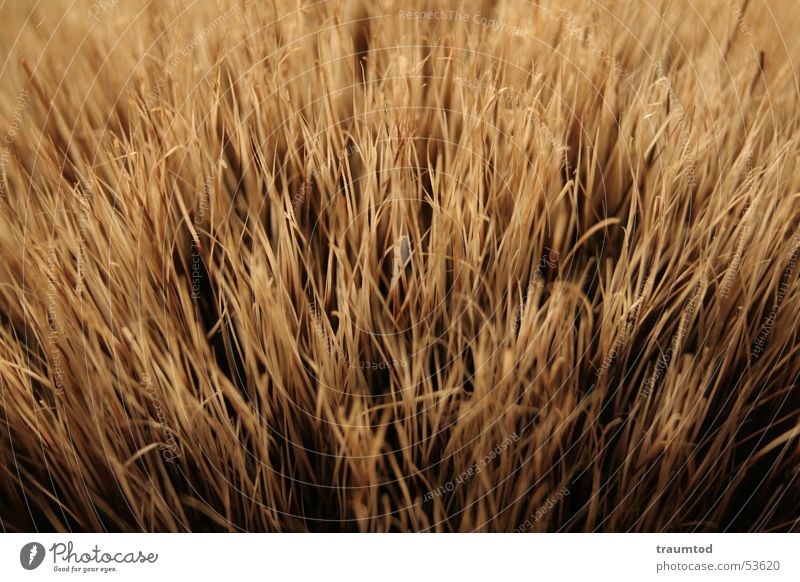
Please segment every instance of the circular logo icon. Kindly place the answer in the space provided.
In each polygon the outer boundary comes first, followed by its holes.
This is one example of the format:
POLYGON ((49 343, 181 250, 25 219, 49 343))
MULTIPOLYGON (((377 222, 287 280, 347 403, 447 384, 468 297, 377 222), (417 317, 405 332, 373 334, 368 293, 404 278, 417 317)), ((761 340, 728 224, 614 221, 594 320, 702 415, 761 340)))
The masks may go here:
POLYGON ((20 562, 23 568, 27 570, 32 570, 41 565, 45 557, 45 547, 41 544, 36 542, 32 542, 24 545, 21 550, 20 555, 20 562))

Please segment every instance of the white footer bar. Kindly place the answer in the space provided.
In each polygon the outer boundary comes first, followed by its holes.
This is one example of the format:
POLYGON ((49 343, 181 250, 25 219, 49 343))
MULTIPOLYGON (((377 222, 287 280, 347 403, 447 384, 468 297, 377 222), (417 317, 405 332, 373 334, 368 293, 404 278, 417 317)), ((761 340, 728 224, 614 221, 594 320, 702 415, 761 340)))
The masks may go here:
POLYGON ((603 580, 750 580, 767 581, 800 580, 800 536, 793 534, 385 534, 67 534, 0 534, 0 580, 162 580, 173 576, 179 581, 191 576, 203 580, 258 575, 260 580, 381 581, 440 580, 470 581, 534 579, 575 580, 580 576, 603 580))

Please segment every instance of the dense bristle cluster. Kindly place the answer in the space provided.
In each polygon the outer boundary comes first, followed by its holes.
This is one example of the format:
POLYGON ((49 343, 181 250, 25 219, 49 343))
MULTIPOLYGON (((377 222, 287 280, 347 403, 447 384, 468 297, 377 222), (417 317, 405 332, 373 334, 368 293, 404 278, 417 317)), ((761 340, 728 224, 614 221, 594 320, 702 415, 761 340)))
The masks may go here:
POLYGON ((591 1, 407 3, 401 1, 231 2, 84 0, 2 5, 0 256, 0 517, 4 530, 147 531, 580 531, 797 530, 800 516, 800 417, 798 317, 800 313, 800 134, 795 27, 800 11, 792 0, 636 3, 591 1))

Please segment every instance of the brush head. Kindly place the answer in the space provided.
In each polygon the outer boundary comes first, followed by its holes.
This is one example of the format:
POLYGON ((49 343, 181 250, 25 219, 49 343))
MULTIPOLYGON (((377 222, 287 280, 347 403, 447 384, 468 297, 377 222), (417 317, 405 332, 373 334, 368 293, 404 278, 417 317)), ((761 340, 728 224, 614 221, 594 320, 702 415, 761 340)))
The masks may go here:
POLYGON ((5 530, 140 531, 663 531, 796 530, 800 514, 797 359, 800 157, 795 35, 785 34, 800 15, 794 1, 751 2, 734 19, 723 1, 691 7, 606 3, 505 1, 440 9, 426 2, 399 10, 394 2, 327 1, 299 8, 254 2, 154 3, 50 2, 46 12, 26 4, 1 5, 0 42, 9 58, 0 75, 2 162, 0 201, 0 414, 7 426, 0 434, 0 517, 5 530))

